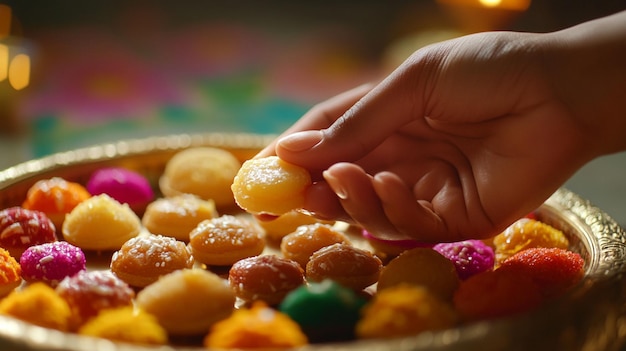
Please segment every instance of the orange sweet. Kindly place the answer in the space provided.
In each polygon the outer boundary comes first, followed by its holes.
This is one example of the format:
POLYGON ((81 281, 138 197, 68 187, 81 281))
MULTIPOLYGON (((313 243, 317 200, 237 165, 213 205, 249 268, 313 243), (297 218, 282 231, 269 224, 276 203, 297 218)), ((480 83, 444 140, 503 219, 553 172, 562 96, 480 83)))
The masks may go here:
POLYGON ((266 349, 289 348, 303 346, 308 343, 308 339, 296 322, 283 313, 269 307, 265 303, 258 301, 249 309, 237 309, 230 317, 215 324, 203 341, 206 348, 231 349, 266 349))
POLYGON ((45 213, 52 221, 57 229, 61 228, 66 215, 74 209, 81 202, 91 197, 91 195, 84 186, 78 183, 69 181, 59 177, 55 177, 38 181, 32 186, 28 190, 25 201, 23 202, 22 207, 29 210, 36 210, 45 213))
POLYGON ((525 249, 536 247, 551 247, 567 249, 569 245, 569 241, 563 232, 545 223, 529 218, 522 218, 511 225, 501 233, 493 238, 493 243, 495 247, 495 251, 496 265, 498 265, 511 256, 525 249))
POLYGON ((21 267, 17 261, 7 250, 0 248, 0 298, 7 295, 21 284, 22 280, 21 275, 21 267))
POLYGON ((543 295, 547 297, 553 297, 562 294, 581 280, 584 275, 584 259, 577 253, 562 249, 556 248, 529 248, 518 253, 505 260, 501 265, 499 270, 510 270, 517 275, 526 275, 532 278, 534 282, 538 285, 543 295))
POLYGON ((0 301, 0 314, 8 315, 26 322, 43 327, 65 331, 69 331, 71 324, 71 311, 69 306, 66 301, 57 294, 54 289, 45 283, 41 282, 36 282, 20 290, 16 290, 0 301))

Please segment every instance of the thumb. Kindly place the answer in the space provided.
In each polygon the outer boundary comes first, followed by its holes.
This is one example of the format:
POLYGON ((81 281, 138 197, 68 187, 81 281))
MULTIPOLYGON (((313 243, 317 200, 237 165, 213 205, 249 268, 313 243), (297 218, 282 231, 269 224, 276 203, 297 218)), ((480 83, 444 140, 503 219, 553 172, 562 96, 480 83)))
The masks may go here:
POLYGON ((353 162, 366 155, 399 129, 421 115, 414 115, 416 112, 414 95, 419 96, 419 92, 407 88, 407 84, 400 79, 394 79, 393 74, 359 100, 340 117, 326 129, 302 131, 285 136, 278 141, 275 149, 278 156, 285 160, 312 170, 323 170, 338 162, 353 162))

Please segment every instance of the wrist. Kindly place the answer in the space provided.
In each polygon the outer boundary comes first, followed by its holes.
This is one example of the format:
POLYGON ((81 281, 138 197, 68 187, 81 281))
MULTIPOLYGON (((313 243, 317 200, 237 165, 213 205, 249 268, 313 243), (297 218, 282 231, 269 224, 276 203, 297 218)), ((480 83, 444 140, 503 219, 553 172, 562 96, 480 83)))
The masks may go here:
POLYGON ((579 126, 592 158, 603 155, 626 150, 626 11, 612 16, 589 22, 557 32, 540 36, 545 60, 545 73, 552 83, 556 97, 561 100, 572 116, 573 122, 579 126))

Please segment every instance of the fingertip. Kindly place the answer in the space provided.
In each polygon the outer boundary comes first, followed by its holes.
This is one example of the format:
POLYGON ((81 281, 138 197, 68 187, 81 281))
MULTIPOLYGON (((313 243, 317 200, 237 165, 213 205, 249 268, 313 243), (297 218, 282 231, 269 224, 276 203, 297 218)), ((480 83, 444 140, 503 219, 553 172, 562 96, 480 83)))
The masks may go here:
POLYGON ((320 130, 308 130, 294 133, 286 136, 278 140, 276 145, 277 151, 283 150, 294 153, 303 152, 309 150, 313 148, 322 142, 323 138, 323 132, 320 130))

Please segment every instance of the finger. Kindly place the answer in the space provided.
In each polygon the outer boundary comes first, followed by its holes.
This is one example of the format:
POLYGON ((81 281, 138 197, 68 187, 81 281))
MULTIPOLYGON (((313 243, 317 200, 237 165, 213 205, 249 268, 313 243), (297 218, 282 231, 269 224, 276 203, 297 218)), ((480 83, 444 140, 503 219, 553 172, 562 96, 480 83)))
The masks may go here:
POLYGON ((390 172, 382 172, 375 175, 372 183, 375 191, 379 197, 386 216, 392 225, 400 232, 420 241, 430 242, 455 241, 458 238, 450 238, 445 223, 433 210, 430 201, 423 200, 419 201, 415 198, 410 188, 396 175, 390 172))
POLYGON ((324 177, 332 189, 337 195, 342 206, 345 211, 352 219, 355 222, 366 229, 375 236, 382 239, 405 239, 407 237, 399 233, 387 219, 384 212, 380 201, 372 186, 371 177, 364 172, 361 168, 356 165, 348 163, 340 163, 333 166, 324 172, 324 177))
POLYGON ((311 131, 292 134, 280 139, 276 147, 276 151, 281 158, 298 164, 311 169, 324 169, 337 162, 354 162, 368 153, 403 126, 416 119, 420 121, 426 127, 419 98, 420 92, 415 90, 412 83, 403 74, 396 74, 389 77, 382 83, 377 86, 356 103, 329 127, 318 132, 311 131))
POLYGON ((368 92, 372 89, 373 84, 364 84, 342 93, 316 105, 307 112, 296 122, 286 130, 277 138, 258 153, 255 157, 264 157, 274 155, 277 142, 283 137, 300 131, 326 129, 331 125, 352 106, 368 92))
POLYGON ((305 194, 305 201, 302 211, 315 217, 322 220, 331 220, 349 222, 353 222, 342 206, 335 193, 325 181, 318 181, 308 188, 305 194))

